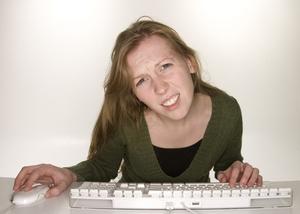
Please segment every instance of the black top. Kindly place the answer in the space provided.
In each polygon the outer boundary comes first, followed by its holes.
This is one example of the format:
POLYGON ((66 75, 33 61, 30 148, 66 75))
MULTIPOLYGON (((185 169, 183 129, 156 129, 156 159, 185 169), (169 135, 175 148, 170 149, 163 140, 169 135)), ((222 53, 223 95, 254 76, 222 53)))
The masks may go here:
POLYGON ((194 157, 197 152, 202 140, 199 140, 198 142, 190 146, 181 148, 164 148, 158 147, 154 145, 153 146, 155 153, 161 168, 166 174, 173 177, 177 177, 178 176, 182 173, 188 168, 194 157))

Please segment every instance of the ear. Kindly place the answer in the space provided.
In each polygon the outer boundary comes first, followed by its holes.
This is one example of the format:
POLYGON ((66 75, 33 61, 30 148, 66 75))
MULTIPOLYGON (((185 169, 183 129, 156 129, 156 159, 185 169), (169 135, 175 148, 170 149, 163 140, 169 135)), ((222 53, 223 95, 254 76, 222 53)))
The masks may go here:
POLYGON ((196 73, 195 64, 194 59, 193 59, 189 57, 190 58, 186 58, 186 62, 189 70, 189 74, 190 73, 193 74, 191 73, 196 73))

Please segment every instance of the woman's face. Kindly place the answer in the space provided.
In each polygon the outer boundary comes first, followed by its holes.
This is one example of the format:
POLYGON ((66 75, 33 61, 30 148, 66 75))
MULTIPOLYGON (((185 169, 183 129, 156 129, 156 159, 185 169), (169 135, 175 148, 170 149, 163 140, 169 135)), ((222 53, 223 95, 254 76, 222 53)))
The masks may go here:
POLYGON ((160 117, 173 120, 179 120, 184 118, 188 113, 193 101, 194 93, 194 87, 191 75, 193 71, 190 61, 182 57, 172 49, 168 41, 158 36, 154 35, 143 40, 138 47, 133 50, 128 54, 127 61, 133 80, 133 90, 137 98, 152 110, 157 113, 160 117))

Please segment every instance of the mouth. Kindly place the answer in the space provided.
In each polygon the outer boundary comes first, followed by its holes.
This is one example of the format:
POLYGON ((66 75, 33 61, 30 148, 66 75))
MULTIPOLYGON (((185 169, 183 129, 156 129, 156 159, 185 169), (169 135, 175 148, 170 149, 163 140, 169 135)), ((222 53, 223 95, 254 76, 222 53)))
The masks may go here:
POLYGON ((161 105, 165 107, 169 107, 175 104, 176 104, 177 100, 178 102, 179 94, 175 94, 177 95, 174 95, 164 101, 163 101, 161 105))

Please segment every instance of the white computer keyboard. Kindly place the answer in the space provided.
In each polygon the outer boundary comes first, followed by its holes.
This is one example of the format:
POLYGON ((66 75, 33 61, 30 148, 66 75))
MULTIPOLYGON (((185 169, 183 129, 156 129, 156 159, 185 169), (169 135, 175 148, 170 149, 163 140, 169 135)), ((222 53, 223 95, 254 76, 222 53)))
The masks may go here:
POLYGON ((70 189, 70 206, 74 208, 109 209, 198 209, 212 209, 235 208, 259 208, 280 207, 291 206, 293 201, 291 188, 281 187, 269 185, 265 185, 261 187, 246 188, 238 186, 230 188, 228 184, 216 183, 115 183, 111 182, 105 183, 83 182, 75 182, 70 189))

